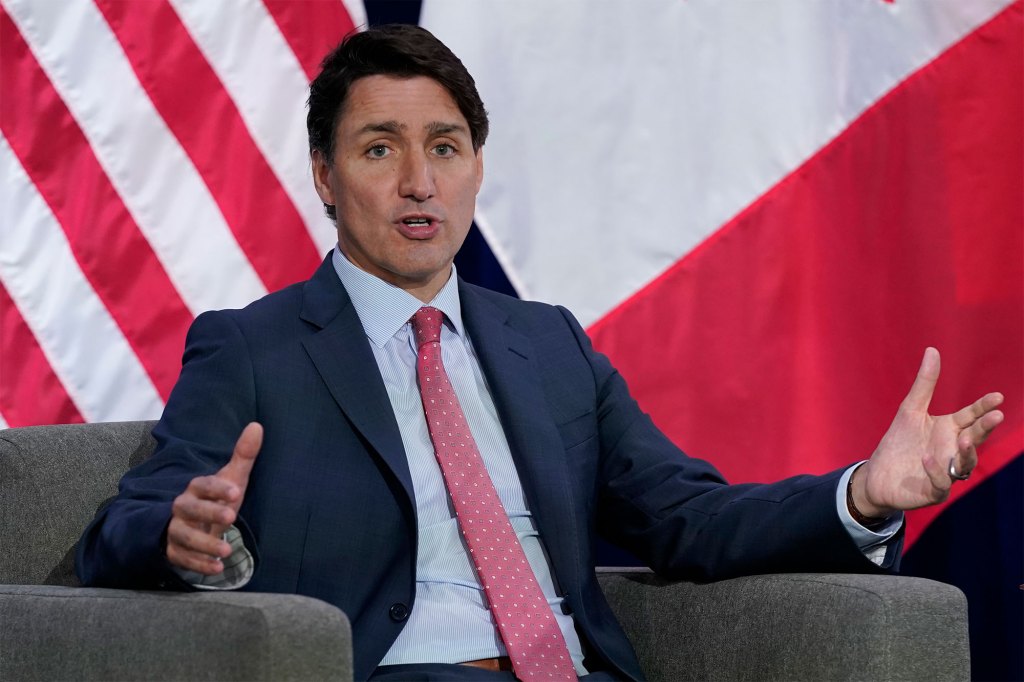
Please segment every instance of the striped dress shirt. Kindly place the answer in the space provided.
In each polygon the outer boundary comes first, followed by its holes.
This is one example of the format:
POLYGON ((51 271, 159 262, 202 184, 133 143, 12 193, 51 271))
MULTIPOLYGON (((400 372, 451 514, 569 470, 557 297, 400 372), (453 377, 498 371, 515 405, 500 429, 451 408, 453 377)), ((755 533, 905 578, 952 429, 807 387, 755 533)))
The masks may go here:
MULTIPOLYGON (((430 439, 416 378, 417 348, 409 319, 424 304, 413 296, 352 265, 336 247, 332 259, 335 268, 350 297, 369 340, 399 426, 413 481, 419 534, 416 579, 416 600, 408 621, 381 664, 388 665, 424 662, 452 663, 507 655, 465 546, 430 439)), ((453 266, 452 276, 430 304, 447 316, 441 334, 442 360, 484 462, 530 564, 560 626, 578 675, 585 675, 582 648, 571 617, 562 613, 562 602, 521 485, 498 415, 470 339, 463 326, 457 282, 453 266)))

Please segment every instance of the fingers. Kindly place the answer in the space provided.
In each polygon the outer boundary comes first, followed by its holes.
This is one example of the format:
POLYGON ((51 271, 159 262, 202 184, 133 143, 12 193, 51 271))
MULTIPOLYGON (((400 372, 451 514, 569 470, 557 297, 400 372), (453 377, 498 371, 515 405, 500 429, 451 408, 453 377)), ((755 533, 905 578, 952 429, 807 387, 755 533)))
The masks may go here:
POLYGON ((976 446, 982 444, 990 435, 1004 420, 1004 413, 998 410, 992 410, 983 414, 968 427, 961 432, 958 442, 968 442, 976 446))
POLYGON ((231 504, 240 502, 242 492, 235 483, 217 474, 217 475, 197 477, 190 482, 185 492, 197 500, 206 500, 231 504))
POLYGON ((240 498, 241 494, 237 486, 216 476, 200 476, 190 481, 184 493, 175 498, 171 508, 171 520, 167 527, 167 558, 172 564, 210 576, 224 570, 219 558, 231 555, 231 547, 221 539, 223 528, 234 521, 238 513, 231 507, 231 502, 240 498))
POLYGON ((950 465, 952 470, 948 472, 951 477, 968 477, 977 465, 978 461, 977 446, 984 442, 992 432, 1004 419, 1003 412, 996 410, 992 410, 984 414, 967 428, 962 431, 957 439, 957 452, 950 465))
POLYGON ((192 525, 180 518, 176 517, 171 520, 167 530, 168 542, 168 552, 172 548, 186 552, 191 552, 201 554, 211 559, 225 558, 231 554, 231 545, 223 539, 220 534, 214 535, 205 529, 192 525))
POLYGON ((972 425, 975 421, 989 413, 990 413, 1002 403, 1004 399, 1003 395, 999 393, 989 393, 976 401, 951 415, 953 420, 957 427, 964 429, 972 425))
POLYGON ((262 444, 263 436, 263 428, 258 422, 251 422, 243 430, 237 441, 230 461, 218 472, 218 476, 225 478, 239 487, 243 492, 246 488, 251 471, 262 444))
POLYGON ((223 540, 221 536, 223 526, 198 525, 191 523, 180 516, 173 516, 167 528, 167 541, 165 551, 168 560, 174 565, 206 575, 214 575, 223 571, 222 559, 231 555, 232 549, 229 543, 223 540))
POLYGON ((185 546, 168 541, 166 555, 169 562, 178 567, 205 575, 215 575, 224 571, 223 563, 219 555, 213 555, 190 549, 185 546))
POLYGON ((220 559, 231 554, 231 546, 221 538, 225 528, 235 521, 242 493, 238 486, 218 475, 193 478, 184 492, 175 499, 172 505, 172 518, 168 525, 165 551, 168 559, 174 565, 206 575, 214 575, 224 570, 220 559))
POLYGON ((237 440, 231 460, 214 475, 193 478, 184 492, 175 499, 172 505, 172 517, 167 529, 166 557, 174 565, 206 575, 214 575, 223 571, 222 559, 231 555, 231 545, 222 539, 223 530, 235 521, 255 459, 262 445, 263 431, 261 424, 254 422, 247 425, 237 440))
POLYGON ((928 347, 925 351, 919 371, 911 388, 903 403, 903 407, 915 411, 927 412, 940 372, 940 359, 939 352, 934 347, 928 347))
POLYGON ((977 464, 977 450, 967 439, 959 442, 957 453, 950 459, 947 471, 947 475, 950 481, 950 485, 958 481, 964 481, 968 479, 977 464))
POLYGON ((233 508, 221 502, 182 496, 176 499, 172 507, 173 518, 179 518, 193 526, 212 530, 215 527, 226 527, 235 521, 236 513, 233 508))

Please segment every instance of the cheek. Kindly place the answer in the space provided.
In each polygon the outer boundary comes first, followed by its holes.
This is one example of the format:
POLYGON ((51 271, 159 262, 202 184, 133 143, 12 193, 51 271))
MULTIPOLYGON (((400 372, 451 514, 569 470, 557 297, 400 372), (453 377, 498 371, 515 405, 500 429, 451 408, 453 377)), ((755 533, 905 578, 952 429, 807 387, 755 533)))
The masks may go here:
POLYGON ((344 214, 350 224, 351 229, 365 231, 370 227, 386 220, 387 212, 385 202, 373 193, 362 187, 350 185, 338 190, 338 196, 342 199, 338 206, 343 207, 344 214))
POLYGON ((462 180, 459 184, 456 199, 456 205, 452 208, 457 211, 461 217, 467 217, 472 220, 475 210, 478 185, 476 175, 470 175, 462 180))
POLYGON ((353 163, 347 165, 342 173, 338 173, 335 189, 336 196, 353 209, 363 213, 368 213, 379 210, 385 205, 385 199, 393 186, 394 169, 384 164, 367 164, 353 163))

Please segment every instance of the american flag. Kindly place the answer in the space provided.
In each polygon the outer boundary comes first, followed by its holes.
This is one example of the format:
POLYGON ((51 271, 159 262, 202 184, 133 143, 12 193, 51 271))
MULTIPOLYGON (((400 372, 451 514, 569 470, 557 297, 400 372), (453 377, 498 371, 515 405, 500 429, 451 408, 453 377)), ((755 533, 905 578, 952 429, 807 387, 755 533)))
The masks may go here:
POLYGON ((178 374, 185 332, 195 315, 209 309, 239 306, 309 275, 336 238, 311 187, 303 104, 320 59, 341 37, 366 21, 361 2, 250 2, 75 0, 68 2, 4 0, 0 17, 2 211, 0 259, 0 306, 3 355, 0 378, 0 418, 8 425, 157 418, 178 374))
MULTIPOLYGON (((564 304, 575 312, 662 429, 689 453, 709 458, 736 482, 833 469, 869 455, 913 378, 924 346, 937 345, 944 357, 934 411, 948 411, 993 389, 1006 393, 1006 421, 983 449, 980 467, 946 505, 909 515, 908 560, 932 524, 1001 491, 1019 517, 1024 424, 1024 6, 1020 0, 793 0, 724 3, 707 0, 423 1, 418 20, 449 45, 473 73, 493 120, 475 223, 519 296, 564 304)), ((0 0, 0 425, 157 418, 179 370, 185 330, 201 310, 238 306, 309 275, 336 239, 311 186, 304 121, 306 90, 321 58, 343 35, 398 4, 349 0, 0 0)), ((974 646, 1020 636, 1019 543, 1020 521, 997 502, 947 549, 950 556, 990 527, 1004 530, 975 554, 977 564, 1016 566, 993 578, 992 597, 1018 613, 974 646)), ((976 671, 1021 672, 1020 662, 992 668, 975 649, 976 671)))

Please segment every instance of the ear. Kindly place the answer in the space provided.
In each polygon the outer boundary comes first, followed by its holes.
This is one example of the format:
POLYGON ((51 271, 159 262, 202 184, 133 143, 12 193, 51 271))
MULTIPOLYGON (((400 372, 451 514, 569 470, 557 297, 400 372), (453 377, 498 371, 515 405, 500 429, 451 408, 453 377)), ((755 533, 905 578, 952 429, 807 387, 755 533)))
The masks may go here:
POLYGON ((484 175, 483 156, 483 147, 481 146, 476 152, 476 172, 477 176, 476 183, 476 194, 478 194, 482 185, 484 175))
POLYGON ((336 205, 331 183, 331 175, 332 171, 323 154, 320 150, 313 150, 311 153, 311 163, 313 180, 315 189, 323 204, 336 205))

